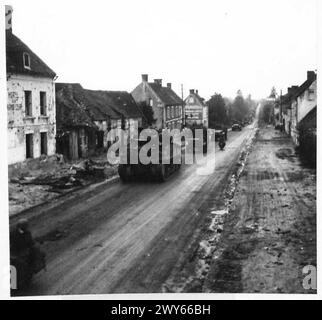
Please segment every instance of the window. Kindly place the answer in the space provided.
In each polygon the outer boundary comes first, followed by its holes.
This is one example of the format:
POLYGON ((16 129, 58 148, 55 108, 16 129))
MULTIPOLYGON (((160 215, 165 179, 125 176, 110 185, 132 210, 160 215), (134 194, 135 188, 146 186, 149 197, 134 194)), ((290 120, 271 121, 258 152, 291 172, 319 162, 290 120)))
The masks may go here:
POLYGON ((32 116, 32 92, 30 91, 26 91, 24 92, 25 94, 25 112, 26 116, 32 116))
POLYGON ((153 99, 150 98, 149 100, 149 104, 152 108, 153 104, 153 99))
POLYGON ((46 96, 46 92, 42 92, 41 90, 40 95, 40 115, 46 116, 47 114, 47 109, 46 96))
POLYGON ((174 108, 175 107, 171 106, 171 118, 175 117, 174 116, 174 108))
POLYGON ((189 98, 189 103, 193 104, 194 102, 194 98, 192 97, 189 98))
POLYGON ((24 68, 30 69, 30 57, 28 53, 23 53, 23 58, 24 68))
POLYGON ((313 89, 309 89, 308 92, 308 100, 312 101, 313 99, 314 101, 315 95, 314 97, 315 91, 313 89))
POLYGON ((167 118, 170 119, 170 107, 167 107, 167 118))
POLYGON ((29 158, 33 158, 33 134, 26 134, 26 156, 27 160, 29 158))
POLYGON ((41 137, 41 142, 40 140, 41 144, 40 146, 41 151, 41 155, 47 155, 47 134, 46 132, 42 132, 40 133, 41 137))

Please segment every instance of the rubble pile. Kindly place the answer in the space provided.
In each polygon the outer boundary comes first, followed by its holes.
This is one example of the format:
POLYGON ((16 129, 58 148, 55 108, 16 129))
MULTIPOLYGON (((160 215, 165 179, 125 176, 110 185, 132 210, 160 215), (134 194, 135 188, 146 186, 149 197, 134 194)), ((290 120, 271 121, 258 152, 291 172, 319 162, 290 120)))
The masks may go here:
POLYGON ((14 214, 41 203, 46 202, 54 198, 59 194, 63 194, 87 185, 107 179, 116 174, 117 170, 116 166, 111 166, 106 160, 100 159, 91 160, 91 159, 82 160, 74 163, 66 162, 61 154, 49 157, 44 157, 37 159, 31 159, 20 164, 9 167, 9 192, 10 214, 14 214))

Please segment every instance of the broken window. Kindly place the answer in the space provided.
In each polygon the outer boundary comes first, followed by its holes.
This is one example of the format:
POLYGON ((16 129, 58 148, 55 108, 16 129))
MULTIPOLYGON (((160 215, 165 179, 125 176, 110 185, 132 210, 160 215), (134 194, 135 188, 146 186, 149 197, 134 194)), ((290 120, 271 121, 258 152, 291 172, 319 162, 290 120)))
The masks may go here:
POLYGON ((46 96, 46 92, 41 91, 40 94, 40 115, 46 116, 47 114, 47 109, 46 96))
POLYGON ((28 69, 30 69, 30 57, 28 53, 24 53, 23 56, 24 67, 28 69))
POLYGON ((26 134, 26 156, 27 160, 29 158, 33 158, 33 134, 26 134))
POLYGON ((40 133, 41 137, 41 155, 47 155, 47 134, 46 132, 42 132, 40 133))
POLYGON ((25 91, 25 112, 26 116, 32 116, 32 92, 30 91, 25 91))

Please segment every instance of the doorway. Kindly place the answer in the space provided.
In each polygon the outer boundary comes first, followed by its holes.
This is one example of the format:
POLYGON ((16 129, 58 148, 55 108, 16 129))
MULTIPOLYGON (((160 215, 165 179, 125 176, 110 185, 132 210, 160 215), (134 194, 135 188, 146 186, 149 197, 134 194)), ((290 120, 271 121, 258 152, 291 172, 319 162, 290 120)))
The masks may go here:
POLYGON ((26 156, 27 160, 29 158, 33 158, 33 134, 26 134, 26 156))
POLYGON ((42 132, 40 133, 41 139, 41 155, 47 155, 47 134, 46 132, 42 132))

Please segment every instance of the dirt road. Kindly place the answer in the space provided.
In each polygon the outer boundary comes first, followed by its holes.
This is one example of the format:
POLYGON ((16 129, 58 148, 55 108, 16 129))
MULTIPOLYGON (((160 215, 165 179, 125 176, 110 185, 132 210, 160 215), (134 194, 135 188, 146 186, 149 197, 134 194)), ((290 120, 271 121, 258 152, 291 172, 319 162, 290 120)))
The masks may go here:
POLYGON ((260 129, 242 174, 232 203, 230 212, 224 224, 221 240, 216 250, 218 254, 211 262, 211 268, 203 287, 203 291, 209 292, 282 293, 316 293, 316 290, 305 288, 303 281, 306 274, 302 269, 307 265, 316 266, 316 174, 315 170, 303 167, 295 153, 290 137, 270 127, 265 127, 260 129))
POLYGON ((107 186, 102 186, 76 197, 71 197, 58 206, 47 208, 43 207, 32 213, 31 228, 47 255, 47 271, 36 274, 32 285, 26 295, 103 293, 122 292, 163 292, 163 285, 180 259, 190 254, 191 244, 196 242, 200 234, 204 220, 211 209, 222 204, 225 187, 242 149, 254 131, 254 126, 248 126, 241 132, 230 132, 225 152, 216 151, 216 169, 213 174, 202 176, 196 173, 196 165, 186 166, 164 183, 139 183, 123 184, 117 181, 107 186))

